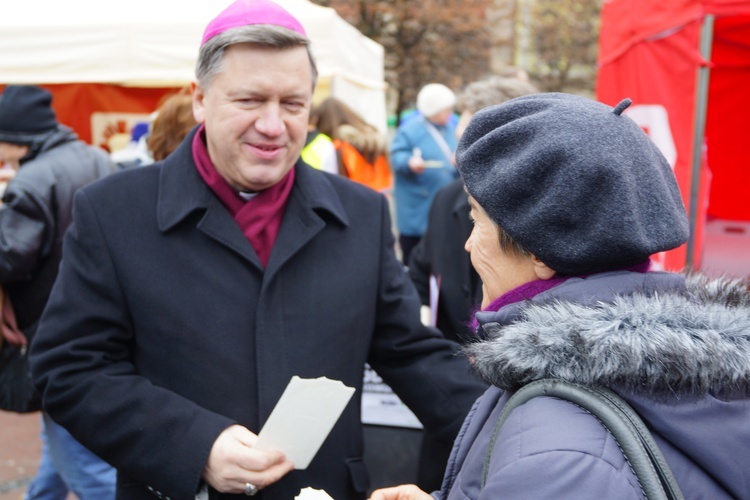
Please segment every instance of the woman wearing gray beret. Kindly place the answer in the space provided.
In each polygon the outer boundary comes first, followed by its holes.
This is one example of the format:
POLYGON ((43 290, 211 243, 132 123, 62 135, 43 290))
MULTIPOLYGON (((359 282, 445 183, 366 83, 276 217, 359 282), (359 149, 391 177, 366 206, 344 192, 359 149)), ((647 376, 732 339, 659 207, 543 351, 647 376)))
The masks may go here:
POLYGON ((493 438, 495 426, 507 402, 521 386, 543 379, 556 379, 592 387, 606 387, 625 400, 644 421, 685 498, 750 498, 750 326, 750 293, 746 282, 670 273, 651 269, 650 255, 681 246, 688 237, 688 221, 671 167, 643 131, 621 112, 631 103, 628 99, 613 108, 585 98, 564 94, 536 94, 515 99, 475 114, 457 149, 458 168, 469 195, 474 229, 465 246, 483 282, 482 310, 475 315, 476 340, 466 348, 477 374, 492 385, 475 403, 454 446, 441 491, 427 494, 411 484, 375 491, 372 500, 545 498, 608 499, 645 499, 644 490, 612 434, 591 414, 569 401, 548 396, 536 397, 516 407, 493 438))

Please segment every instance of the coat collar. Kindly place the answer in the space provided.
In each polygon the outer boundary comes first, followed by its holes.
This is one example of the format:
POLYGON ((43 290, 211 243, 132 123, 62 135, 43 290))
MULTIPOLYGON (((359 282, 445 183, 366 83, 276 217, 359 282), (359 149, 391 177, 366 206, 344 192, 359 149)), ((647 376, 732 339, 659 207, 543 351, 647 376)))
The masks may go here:
POLYGON ((349 226, 349 218, 338 193, 331 181, 329 175, 314 169, 299 159, 296 165, 296 180, 294 190, 292 196, 299 195, 307 207, 319 214, 326 212, 336 218, 341 225, 349 226))
POLYGON ((584 280, 572 278, 559 286, 526 302, 513 304, 499 311, 483 325, 489 339, 467 346, 467 353, 474 361, 474 367, 486 381, 503 389, 515 389, 531 381, 543 378, 560 378, 585 385, 616 386, 631 392, 667 395, 703 395, 710 391, 750 394, 750 294, 745 283, 723 279, 709 280, 703 277, 692 277, 686 283, 683 276, 669 273, 629 273, 623 271, 593 276, 584 280))
MULTIPOLYGON (((196 210, 225 210, 219 201, 202 179, 196 168, 192 155, 191 146, 197 126, 188 135, 173 153, 163 162, 160 172, 157 211, 158 226, 161 231, 166 232, 181 222, 196 210)), ((299 161, 296 166, 296 176, 295 185, 290 197, 300 199, 304 209, 317 212, 328 212, 346 227, 350 222, 340 198, 330 181, 326 176, 299 161)))
POLYGON ((69 127, 59 124, 56 128, 48 132, 35 136, 29 147, 29 153, 20 160, 21 167, 33 160, 38 156, 65 143, 76 141, 79 137, 69 127))

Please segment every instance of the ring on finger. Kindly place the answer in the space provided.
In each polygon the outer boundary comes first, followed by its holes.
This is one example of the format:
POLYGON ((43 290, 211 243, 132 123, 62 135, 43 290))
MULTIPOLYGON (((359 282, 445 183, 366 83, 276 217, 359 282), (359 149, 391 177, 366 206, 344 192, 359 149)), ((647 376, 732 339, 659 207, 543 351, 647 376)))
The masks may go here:
POLYGON ((245 487, 244 494, 247 496, 253 496, 257 494, 259 490, 258 487, 253 484, 249 483, 245 483, 245 487))

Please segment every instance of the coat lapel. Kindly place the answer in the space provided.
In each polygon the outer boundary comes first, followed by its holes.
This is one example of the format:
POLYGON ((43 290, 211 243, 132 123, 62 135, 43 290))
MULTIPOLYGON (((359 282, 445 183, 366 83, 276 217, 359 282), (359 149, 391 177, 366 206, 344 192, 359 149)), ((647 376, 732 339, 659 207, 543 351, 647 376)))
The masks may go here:
MULTIPOLYGON (((262 271, 262 267, 256 253, 234 220, 203 180, 198 172, 192 157, 191 145, 196 129, 194 129, 171 156, 167 158, 161 168, 157 212, 157 218, 160 230, 166 233, 197 211, 204 211, 203 215, 196 227, 214 240, 234 251, 262 271)), ((270 257, 264 280, 267 284, 279 269, 325 227, 326 222, 319 214, 326 211, 346 227, 349 222, 338 194, 326 176, 301 162, 296 165, 296 177, 282 224, 270 257)))
POLYGON ((326 212, 334 216, 342 225, 347 226, 349 221, 338 194, 326 176, 299 161, 296 167, 296 174, 295 185, 292 191, 286 208, 286 212, 271 254, 266 271, 265 282, 268 284, 278 270, 320 232, 324 229, 327 223, 321 216, 321 212, 326 212))
POLYGON ((161 167, 157 208, 157 220, 161 232, 167 232, 182 222, 195 212, 205 212, 197 224, 198 229, 214 240, 232 250, 262 271, 262 267, 256 253, 233 218, 205 183, 198 172, 192 156, 192 142, 196 129, 192 130, 172 155, 167 158, 161 167))

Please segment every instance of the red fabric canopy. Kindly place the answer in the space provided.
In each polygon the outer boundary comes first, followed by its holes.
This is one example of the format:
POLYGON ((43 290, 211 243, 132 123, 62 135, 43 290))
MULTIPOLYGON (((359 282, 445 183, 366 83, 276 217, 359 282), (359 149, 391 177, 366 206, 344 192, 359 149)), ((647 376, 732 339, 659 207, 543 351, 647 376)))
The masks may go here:
MULTIPOLYGON (((739 110, 750 109, 750 94, 745 89, 750 81, 750 2, 742 0, 610 0, 603 3, 597 96, 600 101, 612 105, 629 96, 634 104, 627 112, 648 132, 672 162, 685 204, 689 210, 693 156, 698 70, 708 64, 710 69, 707 111, 698 206, 698 219, 695 230, 695 267, 700 263, 703 225, 707 216, 733 220, 750 220, 750 204, 745 201, 746 191, 750 184, 750 149, 744 145, 750 139, 749 128, 740 121, 746 118, 739 110), (710 65, 700 55, 701 24, 708 13, 715 15, 710 65)), ((681 269, 685 264, 685 246, 661 257, 661 262, 669 269, 681 269)))
MULTIPOLYGON (((129 133, 133 120, 144 121, 154 112, 165 97, 181 90, 173 87, 154 88, 126 87, 112 84, 96 83, 72 83, 68 84, 39 84, 53 94, 52 106, 56 113, 59 122, 72 128, 82 140, 107 149, 107 139, 114 133, 129 133), (93 123, 97 116, 99 120, 99 130, 95 133, 93 123)), ((0 92, 4 89, 6 85, 0 85, 0 92)))

